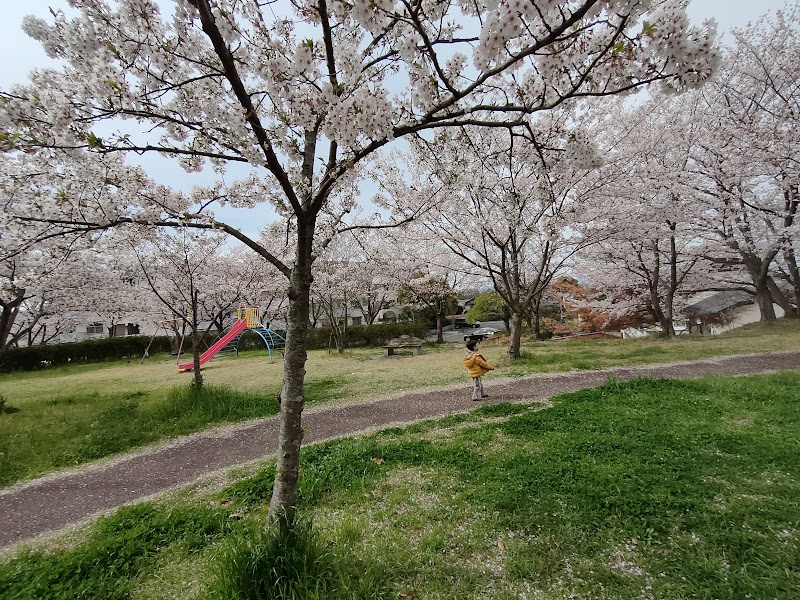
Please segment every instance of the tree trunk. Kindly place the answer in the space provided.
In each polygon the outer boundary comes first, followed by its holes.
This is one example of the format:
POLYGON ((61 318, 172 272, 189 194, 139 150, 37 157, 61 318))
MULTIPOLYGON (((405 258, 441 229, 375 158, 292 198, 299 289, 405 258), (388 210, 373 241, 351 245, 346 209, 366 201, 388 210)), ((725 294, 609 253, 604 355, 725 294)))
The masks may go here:
POLYGON ((18 289, 15 296, 10 302, 0 304, 2 311, 0 314, 0 352, 8 346, 11 335, 11 331, 18 315, 20 306, 24 299, 25 289, 18 289))
POLYGON ((772 294, 771 295, 768 283, 769 276, 768 267, 777 253, 778 252, 771 252, 767 259, 763 260, 756 256, 751 254, 743 255, 743 261, 753 282, 755 289, 756 298, 760 311, 760 322, 774 322, 777 318, 774 310, 772 294))
POLYGON ((674 298, 678 287, 677 265, 678 257, 675 234, 677 223, 667 221, 672 233, 670 237, 670 253, 669 257, 670 263, 670 277, 668 290, 665 296, 663 313, 665 321, 662 325, 662 329, 666 332, 669 338, 675 337, 673 313, 674 298))
POLYGON ((445 317, 441 312, 438 312, 436 317, 437 329, 437 343, 444 343, 443 333, 443 329, 445 317))
MULTIPOLYGON (((789 280, 793 288, 794 294, 794 309, 786 310, 787 307, 784 307, 786 317, 800 318, 800 268, 798 268, 797 257, 794 246, 796 237, 789 237, 784 243, 783 256, 789 272, 789 280)), ((785 190, 784 194, 785 204, 785 211, 784 226, 787 230, 791 230, 794 224, 800 204, 800 191, 797 185, 794 185, 785 190)))
MULTIPOLYGON (((658 240, 651 240, 651 249, 654 261, 652 271, 649 280, 649 298, 652 312, 662 329, 662 336, 670 338, 674 337, 675 333, 672 321, 672 298, 668 293, 665 299, 665 309, 661 305, 661 299, 659 293, 659 289, 661 282, 661 256, 658 245, 658 240)), ((672 259, 670 265, 673 283, 675 276, 674 235, 671 239, 672 243, 673 251, 672 259)))
POLYGON ((300 462, 300 449, 303 437, 302 414, 304 406, 304 384, 308 327, 309 322, 310 292, 312 280, 311 269, 311 235, 308 229, 298 231, 297 260, 290 279, 288 319, 284 366, 284 385, 281 396, 279 435, 276 463, 276 474, 269 509, 269 518, 271 522, 284 519, 291 524, 295 516, 300 462))
POLYGON ((344 338, 345 334, 342 327, 336 322, 333 327, 333 336, 337 349, 337 353, 341 354, 344 353, 345 345, 345 340, 344 338))
POLYGON ((773 303, 773 299, 768 286, 766 280, 761 280, 756 282, 756 297, 761 315, 760 322, 769 322, 777 320, 773 303))
POLYGON ((198 295, 195 289, 192 294, 192 324, 193 356, 193 364, 194 386, 198 389, 202 388, 203 384, 203 380, 200 361, 201 356, 200 347, 200 339, 198 323, 197 299, 198 295))
POLYGON ((664 298, 664 308, 661 307, 657 290, 651 286, 650 293, 650 300, 652 312, 656 318, 662 329, 662 333, 664 337, 671 338, 675 336, 674 326, 672 316, 672 299, 668 296, 664 298))
POLYGON ((787 296, 776 284, 772 277, 767 277, 767 284, 773 303, 779 305, 784 311, 786 317, 795 317, 795 308, 787 296))
POLYGON ((521 335, 522 331, 523 311, 512 313, 510 324, 510 337, 508 351, 508 356, 512 359, 518 359, 521 355, 520 349, 521 345, 521 335))
POLYGON ((670 338, 675 337, 676 333, 674 328, 673 309, 673 296, 669 295, 664 299, 664 308, 663 312, 664 318, 664 323, 662 323, 662 328, 670 338))
POLYGON ((800 318, 800 271, 793 248, 791 248, 784 251, 784 258, 789 270, 789 276, 794 292, 794 309, 790 314, 787 310, 787 316, 791 316, 795 318, 800 318))
POLYGON ((344 316, 343 324, 340 335, 340 343, 337 348, 339 353, 343 353, 347 345, 347 339, 348 317, 349 316, 347 295, 345 291, 343 294, 343 318, 344 316))

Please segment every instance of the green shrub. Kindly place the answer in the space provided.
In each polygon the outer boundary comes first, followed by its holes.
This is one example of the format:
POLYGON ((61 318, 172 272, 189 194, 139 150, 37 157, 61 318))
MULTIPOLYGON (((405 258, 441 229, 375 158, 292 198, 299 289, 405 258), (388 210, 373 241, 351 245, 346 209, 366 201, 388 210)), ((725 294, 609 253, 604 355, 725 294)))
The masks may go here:
MULTIPOLYGON (((21 348, 10 348, 0 354, 0 372, 29 371, 70 364, 95 363, 110 360, 141 358, 151 339, 143 335, 119 337, 88 340, 80 342, 48 345, 39 345, 21 348)), ((403 322, 348 327, 346 338, 348 347, 381 346, 394 337, 409 335, 424 338, 428 331, 424 323, 403 322)), ((307 350, 328 348, 331 334, 330 327, 309 328, 307 350)), ((172 351, 170 338, 163 336, 154 338, 149 350, 149 354, 168 353, 172 351)), ((262 350, 265 344, 260 337, 251 334, 240 341, 239 350, 262 350)), ((190 355, 192 349, 191 336, 187 336, 182 350, 190 355)), ((217 338, 213 331, 206 336, 208 346, 217 338)), ((285 337, 285 331, 276 332, 285 337)))
MULTIPOLYGON (((427 335, 428 329, 425 323, 401 322, 399 323, 391 323, 367 325, 355 325, 347 327, 346 336, 346 347, 382 346, 390 339, 404 335, 410 335, 423 338, 427 335)), ((307 349, 327 349, 331 343, 331 328, 327 327, 309 328, 307 349)))
MULTIPOLYGON (((88 340, 80 342, 48 345, 46 344, 20 348, 10 348, 0 354, 0 372, 28 371, 69 364, 94 363, 108 360, 141 358, 151 339, 146 336, 126 336, 88 340)), ((150 354, 171 352, 170 337, 155 337, 149 349, 150 354)))

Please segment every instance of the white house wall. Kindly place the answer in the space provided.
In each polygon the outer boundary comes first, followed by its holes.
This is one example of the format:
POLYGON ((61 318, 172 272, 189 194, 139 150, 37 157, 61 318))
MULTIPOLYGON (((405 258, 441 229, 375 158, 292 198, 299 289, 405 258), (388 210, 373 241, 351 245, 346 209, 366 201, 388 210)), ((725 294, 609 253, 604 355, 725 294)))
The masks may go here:
MULTIPOLYGON (((761 321, 761 313, 758 304, 753 304, 740 307, 730 312, 731 319, 728 323, 716 325, 714 324, 710 325, 710 332, 713 334, 720 334, 743 326, 751 323, 755 323, 761 321)), ((781 318, 785 313, 783 309, 774 303, 773 305, 776 317, 781 318)))

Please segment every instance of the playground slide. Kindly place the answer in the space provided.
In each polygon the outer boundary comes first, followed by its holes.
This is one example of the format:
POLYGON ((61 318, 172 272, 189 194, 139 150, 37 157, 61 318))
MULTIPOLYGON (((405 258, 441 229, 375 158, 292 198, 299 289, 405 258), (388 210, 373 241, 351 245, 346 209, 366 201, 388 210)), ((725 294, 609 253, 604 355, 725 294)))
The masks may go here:
MULTIPOLYGON (((242 319, 235 322, 229 331, 220 338, 207 350, 200 356, 200 364, 203 365, 210 360, 232 340, 244 331, 247 327, 247 319, 242 319)), ((178 365, 179 372, 191 371, 194 367, 193 362, 178 365)))

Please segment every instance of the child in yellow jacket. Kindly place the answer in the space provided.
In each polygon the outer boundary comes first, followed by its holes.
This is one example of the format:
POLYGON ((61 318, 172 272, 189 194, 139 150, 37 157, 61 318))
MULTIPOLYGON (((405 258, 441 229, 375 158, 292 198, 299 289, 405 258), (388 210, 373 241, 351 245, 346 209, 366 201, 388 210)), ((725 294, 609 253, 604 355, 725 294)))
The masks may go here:
POLYGON ((465 366, 468 370, 469 376, 473 378, 473 391, 472 400, 476 401, 489 396, 485 392, 481 381, 481 377, 494 368, 478 351, 478 341, 474 340, 469 340, 466 345, 468 351, 463 361, 465 366))

